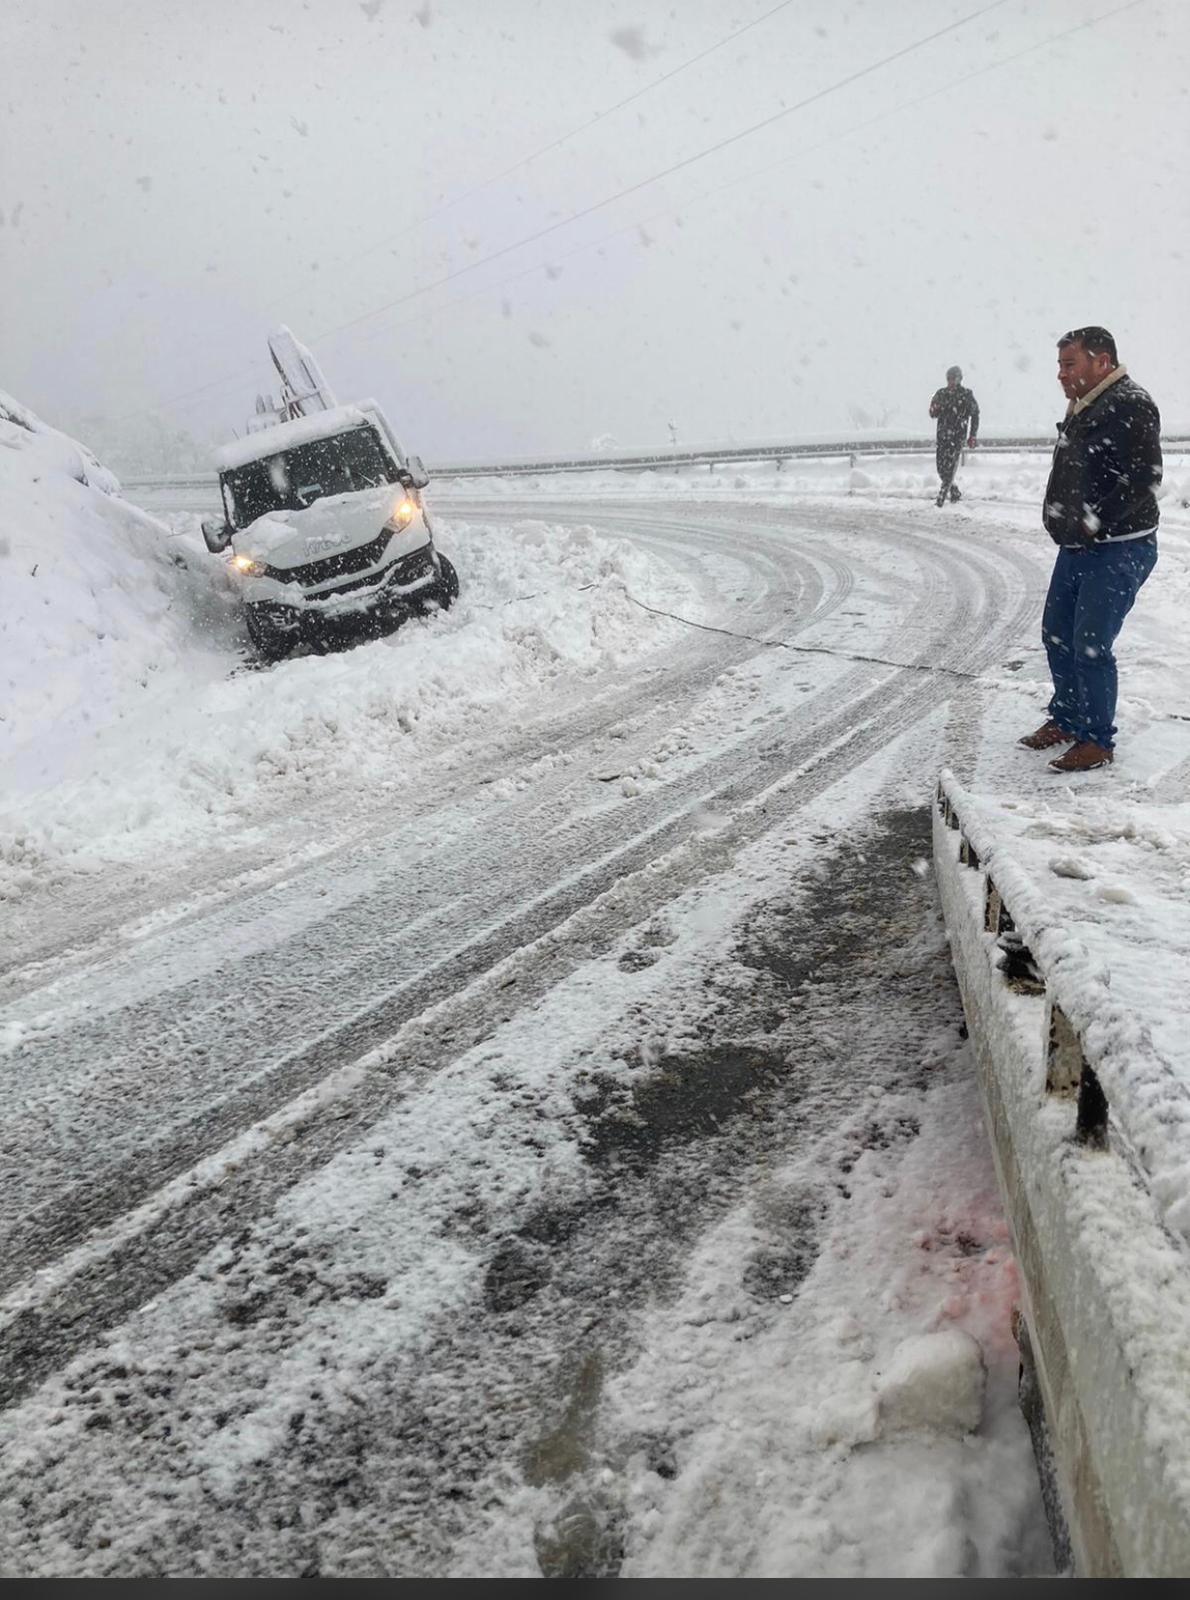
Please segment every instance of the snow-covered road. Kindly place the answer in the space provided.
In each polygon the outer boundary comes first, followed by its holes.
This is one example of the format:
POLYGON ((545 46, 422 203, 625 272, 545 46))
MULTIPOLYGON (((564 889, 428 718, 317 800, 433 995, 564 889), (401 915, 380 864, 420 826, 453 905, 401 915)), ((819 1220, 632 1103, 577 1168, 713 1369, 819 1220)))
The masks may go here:
MULTIPOLYGON (((829 657, 798 656, 696 629, 632 681, 590 686, 509 752, 503 731, 492 749, 471 748, 468 772, 443 793, 437 774, 359 825, 360 795, 349 785, 338 809, 321 794, 316 860, 216 894, 213 906, 178 894, 173 865, 165 886, 137 881, 134 930, 108 904, 81 939, 77 905, 69 907, 69 951, 54 956, 54 916, 35 898, 38 950, 7 974, 6 1026, 17 1038, 22 1102, 3 1130, 4 1159, 27 1180, 5 1189, 6 1287, 98 1225, 109 1223, 191 1165, 433 1007, 450 1002, 457 1035, 460 1000, 512 955, 522 964, 518 995, 542 990, 525 949, 550 934, 549 984, 598 942, 619 936, 676 895, 724 870, 741 846, 789 823, 804 805, 930 714, 939 704, 937 679, 917 666, 991 667, 1020 632, 1030 606, 1026 562, 947 548, 906 529, 859 539, 845 517, 819 514, 814 529, 769 528, 751 518, 600 518, 608 532, 633 534, 704 582, 707 568, 730 571, 731 605, 707 612, 716 626, 831 650, 829 657), (901 670, 838 659, 835 650, 868 649, 877 617, 907 665, 901 670), (850 626, 836 617, 858 579, 868 591, 850 626), (326 819, 340 808, 352 818, 345 839, 326 819), (518 787, 504 798, 488 792, 512 774, 518 787), (880 576, 895 545, 897 577, 880 576), (849 534, 850 564, 834 553, 849 534)), ((294 819, 285 816, 281 849, 291 848, 294 819)))
MULTIPOLYGON (((1013 678, 1031 644, 1049 552, 1011 526, 885 504, 562 500, 439 496, 440 541, 464 572, 464 598, 452 616, 336 657, 295 659, 266 674, 207 675, 207 697, 257 694, 286 723, 290 755, 265 782, 233 784, 220 835, 159 820, 193 804, 184 784, 96 858, 71 854, 71 807, 84 814, 95 780, 75 772, 38 843, 52 867, 15 900, 0 1017, 14 1104, 5 1125, 0 1378, 6 1397, 5 1571, 80 1574, 986 1573, 1044 1569, 1048 1559, 1007 1325, 1015 1284, 929 876, 926 801, 937 766, 975 764, 997 703, 1025 716, 1013 678), (545 601, 609 647, 540 664, 549 626, 525 616, 513 675, 493 651, 482 613, 525 603, 501 589, 493 547, 584 538, 596 555, 545 601), (452 710, 394 737, 351 704, 428 666, 449 627, 452 710), (582 597, 611 558, 614 595, 597 605, 582 597)), ((160 719, 138 733, 160 794, 160 719)))

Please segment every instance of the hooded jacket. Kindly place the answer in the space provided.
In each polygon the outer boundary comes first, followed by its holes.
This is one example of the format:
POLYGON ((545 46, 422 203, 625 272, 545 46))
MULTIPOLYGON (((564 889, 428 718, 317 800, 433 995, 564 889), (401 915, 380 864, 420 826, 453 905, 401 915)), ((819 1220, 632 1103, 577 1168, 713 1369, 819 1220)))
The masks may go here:
POLYGON ((1056 544, 1076 547, 1093 545, 1155 529, 1160 518, 1155 492, 1163 473, 1159 411, 1147 392, 1131 379, 1123 366, 1117 366, 1100 384, 1070 405, 1060 425, 1043 508, 1043 523, 1056 544))

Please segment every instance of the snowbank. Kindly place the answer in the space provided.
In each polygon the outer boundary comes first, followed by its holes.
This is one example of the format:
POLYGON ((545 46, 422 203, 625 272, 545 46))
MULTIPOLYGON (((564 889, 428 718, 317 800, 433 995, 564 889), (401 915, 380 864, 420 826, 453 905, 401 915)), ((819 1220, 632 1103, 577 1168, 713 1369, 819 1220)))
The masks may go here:
POLYGON ((32 450, 41 469, 64 474, 77 482, 96 488, 107 494, 118 494, 120 486, 115 475, 102 465, 87 447, 46 424, 30 410, 5 392, 0 390, 0 438, 5 448, 32 450))
POLYGON ((978 1428, 983 1412, 985 1370, 980 1343, 963 1329, 951 1328, 910 1336, 898 1346, 884 1371, 878 1387, 879 1422, 885 1433, 932 1431, 961 1435, 978 1428))
POLYGON ((53 809, 46 792, 71 771, 94 729, 114 719, 140 724, 162 678, 185 670, 213 592, 187 545, 163 524, 119 498, 119 483, 82 445, 46 425, 10 397, 0 394, 0 643, 4 711, 0 712, 0 762, 6 775, 4 820, 0 825, 0 896, 27 881, 38 859, 43 806, 53 809))

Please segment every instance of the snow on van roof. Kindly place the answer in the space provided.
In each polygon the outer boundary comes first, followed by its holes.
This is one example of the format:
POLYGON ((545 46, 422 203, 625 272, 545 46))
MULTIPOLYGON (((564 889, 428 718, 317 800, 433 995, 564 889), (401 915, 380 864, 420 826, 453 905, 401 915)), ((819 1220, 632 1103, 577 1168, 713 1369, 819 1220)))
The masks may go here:
POLYGON ((219 447, 214 454, 215 465, 220 472, 231 470, 261 458, 274 455, 305 443, 332 436, 349 427, 369 423, 370 419, 358 405, 344 405, 255 432, 219 447))

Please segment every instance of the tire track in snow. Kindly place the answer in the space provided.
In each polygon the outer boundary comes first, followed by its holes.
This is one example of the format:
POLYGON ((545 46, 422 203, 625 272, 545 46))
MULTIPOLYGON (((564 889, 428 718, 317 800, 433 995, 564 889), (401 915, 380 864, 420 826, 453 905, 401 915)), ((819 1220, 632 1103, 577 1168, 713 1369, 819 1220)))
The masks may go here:
MULTIPOLYGON (((652 830, 596 860, 472 944, 452 953, 405 990, 360 1013, 285 1063, 283 1098, 324 1077, 344 1060, 380 1046, 359 1090, 344 1103, 313 1113, 298 1137, 269 1145, 214 1189, 198 1187, 107 1254, 101 1254, 15 1317, 0 1339, 0 1366, 8 1393, 20 1392, 104 1327, 189 1268, 217 1237, 257 1212, 303 1173, 320 1164, 432 1073, 520 1008, 669 899, 726 867, 741 846, 788 821, 804 803, 875 754, 941 703, 934 681, 901 671, 865 695, 829 730, 813 729, 793 739, 774 761, 735 774, 716 791, 715 804, 732 812, 731 823, 711 835, 698 831, 688 811, 671 814, 652 830), (509 967, 516 982, 515 1002, 507 991, 509 967)), ((121 1184, 73 1197, 83 1215, 67 1206, 24 1252, 25 1264, 67 1247, 93 1225, 126 1209, 134 1196, 121 1184)), ((203 1132, 226 1136, 277 1105, 277 1076, 256 1106, 241 1101, 221 1130, 209 1122, 203 1132)), ((991 660, 1018 619, 1014 612, 1000 632, 953 641, 972 658, 991 660)), ((141 1199, 177 1171, 136 1172, 141 1199)), ((963 599, 956 609, 978 624, 979 610, 963 599)))
MULTIPOLYGON (((153 1028, 148 1031, 154 1040, 155 1046, 160 1038, 160 1032, 163 1026, 168 1026, 168 1023, 163 1016, 157 1016, 157 1018, 142 1018, 138 1021, 151 1023, 153 1028)), ((313 964, 313 971, 304 975, 307 981, 313 982, 317 977, 318 971, 321 967, 321 956, 324 952, 318 952, 318 957, 313 964)), ((213 1018, 213 1011, 209 1008, 202 1013, 198 1019, 200 1023, 200 1030, 210 1026, 211 1018, 213 1018)), ((154 1053, 154 1051, 150 1050, 149 1063, 151 1067, 157 1067, 160 1060, 154 1053)), ((611 826, 613 833, 617 835, 621 826, 618 819, 613 819, 611 826)), ((238 1010, 242 1010, 243 1002, 237 997, 231 1005, 238 1010)), ((523 891, 519 891, 515 896, 515 902, 520 905, 523 900, 523 891)), ((293 981, 294 971, 286 971, 285 977, 287 983, 293 981)), ((86 1046, 89 1054, 93 1047, 94 1043, 92 1039, 87 1041, 86 1046)), ((733 754, 730 765, 734 767, 737 761, 737 755, 733 754)), ((419 929, 419 941, 424 942, 424 933, 419 929)), ((250 1020, 250 1030, 257 1026, 256 1021, 250 1020)), ((441 956, 441 947, 438 947, 433 954, 441 956)), ((701 782, 703 774, 697 774, 701 782)), ((725 790, 725 794, 731 794, 731 790, 725 790)), ((355 976, 355 974, 347 974, 347 976, 355 976)), ((521 862, 526 860, 521 856, 521 862)), ((297 974, 297 976, 302 976, 302 974, 297 974)))
MULTIPOLYGON (((179 905, 176 871, 159 884, 151 879, 152 865, 137 865, 71 883, 66 924, 39 898, 17 903, 11 914, 11 935, 0 970, 0 994, 8 1001, 94 959, 94 952, 128 923, 140 924, 179 905)), ((639 683, 618 673, 607 687, 587 680, 564 696, 561 707, 524 730, 500 730, 489 757, 504 767, 529 765, 604 734, 628 718, 640 722, 645 732, 679 716, 725 668, 727 641, 692 634, 655 663, 650 659, 650 703, 642 717, 639 683)), ((300 870, 356 848, 360 840, 392 834, 393 818, 374 809, 358 816, 358 796, 348 784, 316 799, 285 797, 286 824, 279 845, 270 846, 280 863, 261 866, 261 852, 270 852, 269 838, 240 849, 223 847, 212 860, 187 863, 185 908, 171 919, 180 923, 207 914, 213 905, 258 894, 300 870), (312 856, 294 852, 293 837, 296 831, 332 839, 312 856)), ((761 629, 781 627, 792 635, 835 612, 851 590, 852 574, 842 561, 814 561, 784 544, 770 554, 771 536, 763 529, 731 552, 753 573, 761 629), (790 591, 798 597, 798 612, 791 617, 788 605, 790 591)), ((453 750, 430 772, 432 804, 464 799, 490 780, 490 775, 472 776, 473 756, 459 778, 453 750)), ((689 555, 691 538, 657 541, 670 554, 689 555)), ((718 553, 722 539, 703 535, 692 540, 703 552, 718 553)), ((759 647, 742 640, 737 647, 740 660, 756 654, 759 647)), ((398 794, 396 807, 416 808, 417 795, 398 794)), ((697 524, 684 524, 688 534, 698 535, 697 524)))
MULTIPOLYGON (((573 820, 569 801, 550 833, 546 858, 540 834, 519 811, 499 819, 495 835, 473 838, 468 848, 397 868, 390 881, 334 917, 234 964, 232 981, 220 968, 207 978, 174 984, 120 1013, 83 1018, 65 1037, 34 1040, 22 1053, 27 1101, 13 1110, 0 1150, 15 1178, 24 1162, 66 1190, 49 1201, 23 1197, 15 1180, 8 1186, 9 1257, 0 1288, 18 1279, 24 1265, 69 1247, 83 1227, 101 1224, 299 1092, 327 1071, 320 1036, 355 1054, 375 1041, 375 1019, 361 1044, 355 1016, 382 1017, 381 1030, 393 1026, 392 988, 376 985, 377 948, 393 973, 461 969, 468 975, 537 931, 537 911, 523 915, 529 885, 566 878, 571 860, 595 863, 577 876, 584 893, 599 894, 602 881, 636 855, 623 847, 625 820, 637 826, 635 853, 663 851, 703 804, 734 806, 772 778, 772 729, 764 730, 634 804, 626 819, 622 805, 598 818, 573 820), (142 1133, 112 1164, 96 1158, 90 1140, 103 1149, 125 1139, 126 1106, 140 1093, 158 1106, 161 1114, 192 1101, 168 1139, 142 1133), (52 1107, 67 1077, 88 1100, 87 1149, 62 1139, 52 1107), (258 1059, 262 1039, 299 1031, 315 1042, 282 1054, 243 1085, 244 1065, 258 1059), (190 1084, 200 1076, 215 1105, 193 1108, 190 1084), (479 884, 460 905, 451 883, 462 876, 479 884), (434 907, 411 920, 410 908, 434 907), (105 1181, 104 1166, 114 1166, 117 1176, 105 1181)), ((841 695, 867 688, 874 674, 865 666, 819 694, 827 741, 834 737, 841 695)), ((423 976, 395 986, 400 1018, 429 1002, 423 976)), ((936 615, 938 597, 927 588, 914 611, 936 615)), ((234 947, 230 930, 207 934, 234 947)), ((260 916, 256 898, 245 903, 248 917, 260 916)), ((283 927, 284 915, 274 909, 270 921, 283 927)), ((560 902, 567 916, 573 900, 564 894, 560 902)))
MULTIPOLYGON (((536 908, 529 927, 507 927, 485 944, 450 960, 407 994, 392 998, 288 1063, 288 1086, 317 1084, 348 1058, 371 1055, 358 1090, 311 1112, 304 1126, 235 1161, 213 1184, 182 1185, 179 1193, 112 1249, 81 1253, 80 1267, 41 1295, 11 1295, 23 1307, 0 1327, 0 1404, 9 1404, 130 1312, 188 1271, 217 1240, 242 1227, 306 1174, 361 1137, 368 1128, 444 1066, 480 1042, 513 1012, 531 1004, 624 932, 706 877, 727 869, 739 848, 791 819, 805 805, 936 708, 927 688, 916 684, 901 696, 872 705, 860 732, 840 736, 807 757, 807 769, 753 795, 728 828, 710 838, 677 824, 666 830, 669 853, 662 861, 644 845, 595 879, 573 883, 536 908)), ((75 1196, 58 1222, 78 1222, 78 1210, 98 1198, 93 1190, 75 1196)), ((60 1248, 70 1241, 43 1233, 36 1245, 60 1248)), ((114 1215, 127 1196, 116 1189, 107 1194, 114 1215)), ((232 1132, 252 1108, 242 1105, 227 1132, 232 1132)), ((256 1108, 262 1116, 274 1106, 271 1097, 256 1108)), ((161 1183, 181 1174, 162 1170, 161 1183)))

